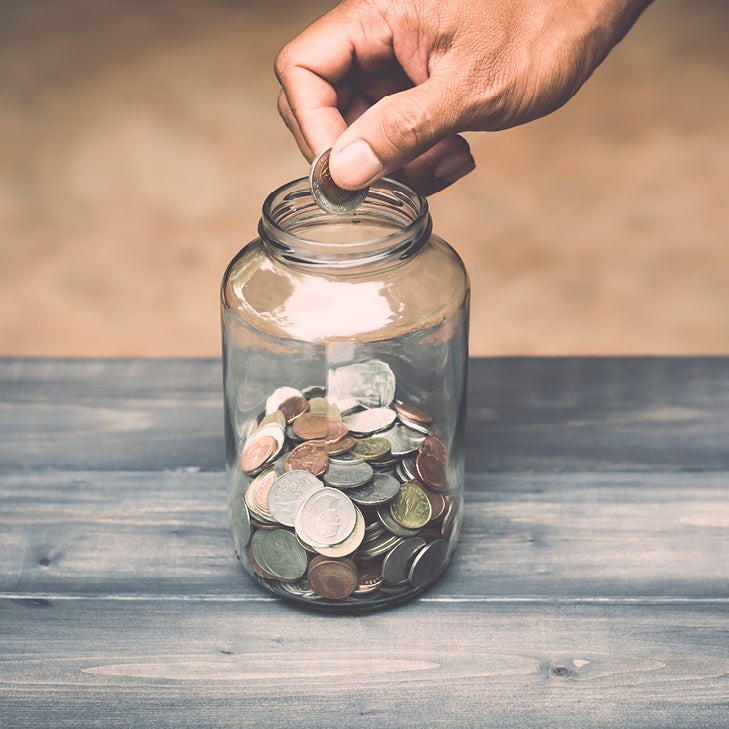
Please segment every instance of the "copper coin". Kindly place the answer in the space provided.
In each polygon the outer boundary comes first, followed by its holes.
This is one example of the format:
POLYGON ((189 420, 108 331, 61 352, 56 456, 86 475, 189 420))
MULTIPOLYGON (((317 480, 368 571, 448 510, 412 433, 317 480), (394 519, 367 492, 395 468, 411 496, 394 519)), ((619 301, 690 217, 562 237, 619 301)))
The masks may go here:
POLYGON ((273 436, 263 435, 257 438, 253 437, 247 441, 242 450, 240 458, 240 463, 242 470, 248 473, 256 471, 259 468, 270 458, 275 454, 278 449, 278 444, 276 440, 273 436))
POLYGON ((285 471, 300 470, 305 470, 317 476, 323 474, 329 464, 327 445, 324 440, 308 440, 295 447, 289 454, 285 462, 285 471))
POLYGON ((356 563, 358 570, 358 586, 356 590, 356 594, 364 594, 375 590, 382 584, 384 580, 382 572, 382 559, 371 559, 373 560, 362 561, 356 563))
POLYGON ((447 504, 446 499, 441 493, 435 492, 429 489, 424 489, 424 492, 431 504, 432 514, 430 522, 436 521, 445 513, 447 504))
POLYGON ((436 436, 427 436, 419 447, 416 459, 416 470, 421 481, 427 486, 436 491, 443 492, 448 490, 445 466, 447 458, 445 449, 441 441, 436 436))
POLYGON ((344 436, 342 439, 328 445, 328 452, 330 456, 336 456, 350 451, 356 444, 356 439, 351 436, 344 436))
POLYGON ((270 516, 270 513, 268 509, 267 496, 273 482, 278 478, 278 474, 274 471, 271 471, 263 476, 260 483, 257 487, 254 493, 254 502, 256 507, 266 516, 270 516))
POLYGON ((338 418, 332 416, 328 416, 327 430, 327 434, 326 438, 328 443, 333 444, 338 442, 349 435, 349 431, 342 421, 338 418))
POLYGON ((407 405, 401 401, 397 400, 393 402, 393 406, 398 414, 413 422, 423 425, 430 425, 432 422, 432 417, 421 410, 411 405, 407 405))
POLYGON ((302 396, 295 396, 287 399, 279 405, 278 410, 282 412, 288 424, 292 423, 299 417, 307 411, 309 407, 308 401, 302 396))
POLYGON ((293 421, 292 426, 294 434, 303 440, 322 439, 327 438, 328 432, 328 416, 323 413, 314 413, 308 412, 301 415, 293 421))
POLYGON ((358 572, 356 566, 352 560, 346 558, 340 559, 332 559, 324 557, 322 559, 314 558, 309 565, 308 579, 311 586, 319 596, 331 599, 342 599, 353 593, 358 586, 358 572))

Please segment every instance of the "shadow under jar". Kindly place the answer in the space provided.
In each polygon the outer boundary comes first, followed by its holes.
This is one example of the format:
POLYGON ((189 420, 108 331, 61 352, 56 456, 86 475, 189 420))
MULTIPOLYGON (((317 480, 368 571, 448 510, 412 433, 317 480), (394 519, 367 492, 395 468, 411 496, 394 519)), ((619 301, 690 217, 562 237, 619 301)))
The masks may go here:
POLYGON ((447 243, 431 233, 432 223, 426 200, 408 186, 386 178, 372 186, 363 204, 351 215, 332 215, 321 210, 314 201, 305 178, 275 190, 264 202, 258 238, 242 249, 231 262, 221 283, 228 513, 236 553, 248 574, 270 593, 307 608, 337 612, 359 612, 398 604, 424 591, 445 571, 457 542, 463 505, 465 396, 468 347, 469 280, 461 259, 447 243))

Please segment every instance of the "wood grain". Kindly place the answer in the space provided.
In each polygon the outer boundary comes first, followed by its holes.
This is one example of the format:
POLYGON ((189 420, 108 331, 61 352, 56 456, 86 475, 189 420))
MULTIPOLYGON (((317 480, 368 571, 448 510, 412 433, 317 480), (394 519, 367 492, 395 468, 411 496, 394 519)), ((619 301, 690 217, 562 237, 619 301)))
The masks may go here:
POLYGON ((509 359, 474 361, 470 374, 466 519, 454 564, 436 586, 423 597, 400 608, 364 616, 322 616, 287 606, 261 593, 235 563, 225 520, 219 363, 215 361, 76 361, 0 360, 0 720, 4 726, 104 727, 290 727, 535 727, 572 725, 590 727, 726 727, 729 706, 729 359, 509 359))

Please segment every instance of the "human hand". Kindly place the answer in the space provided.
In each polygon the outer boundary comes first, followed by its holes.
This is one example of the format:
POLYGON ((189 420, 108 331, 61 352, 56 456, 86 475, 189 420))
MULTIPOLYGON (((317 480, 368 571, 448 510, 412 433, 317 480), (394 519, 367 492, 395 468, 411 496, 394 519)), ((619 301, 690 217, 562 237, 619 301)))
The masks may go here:
POLYGON ((330 171, 335 182, 346 189, 361 189, 383 175, 399 174, 426 195, 444 188, 476 167, 467 142, 457 133, 467 131, 493 131, 512 127, 551 113, 570 99, 642 12, 651 0, 532 0, 526 3, 509 0, 346 0, 304 30, 279 52, 275 68, 282 87, 278 109, 308 161, 331 146, 330 171))

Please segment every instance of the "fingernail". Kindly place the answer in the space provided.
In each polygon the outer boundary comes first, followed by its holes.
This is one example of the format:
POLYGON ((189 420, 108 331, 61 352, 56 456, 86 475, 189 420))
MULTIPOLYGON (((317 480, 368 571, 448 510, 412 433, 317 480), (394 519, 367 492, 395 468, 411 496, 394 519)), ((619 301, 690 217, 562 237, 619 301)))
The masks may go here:
POLYGON ((444 186, 449 185, 469 173, 475 168, 475 162, 473 158, 469 153, 457 152, 446 156, 438 163, 434 170, 434 177, 444 186))
POLYGON ((375 155, 371 147, 364 140, 356 140, 337 152, 333 151, 329 163, 329 170, 335 182, 341 186, 350 189, 359 189, 367 186, 381 174, 384 168, 380 161, 375 155))

